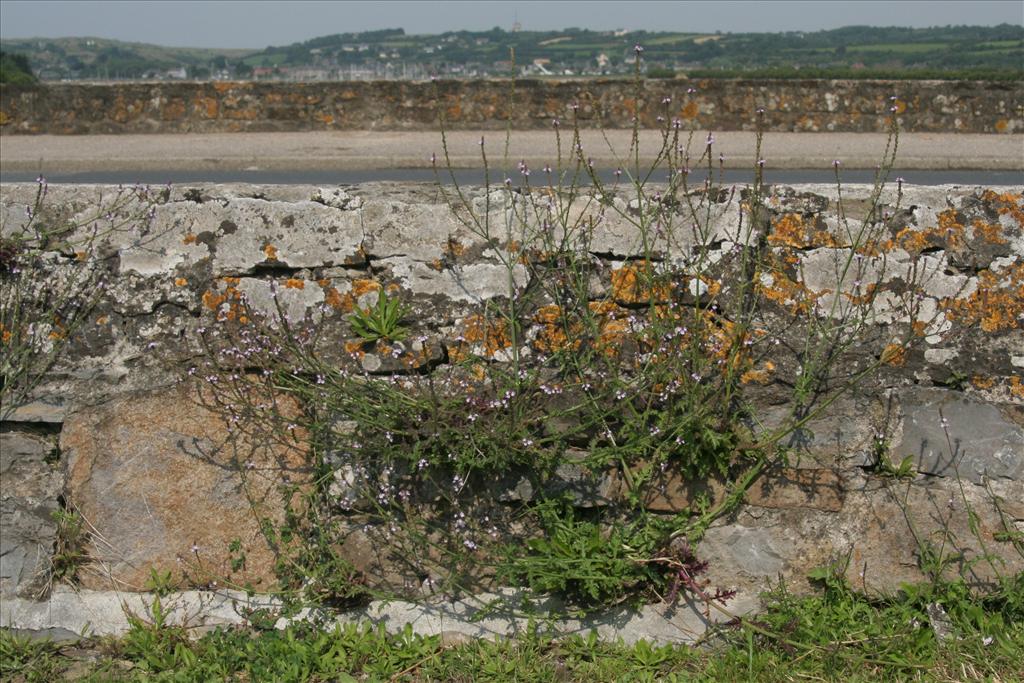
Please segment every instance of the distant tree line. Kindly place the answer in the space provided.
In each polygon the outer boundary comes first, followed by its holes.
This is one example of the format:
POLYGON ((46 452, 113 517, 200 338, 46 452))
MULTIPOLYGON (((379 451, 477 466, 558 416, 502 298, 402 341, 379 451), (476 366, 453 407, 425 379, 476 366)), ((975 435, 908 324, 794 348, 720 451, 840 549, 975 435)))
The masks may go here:
POLYGON ((27 56, 20 54, 0 51, 0 83, 5 84, 24 85, 36 84, 37 80, 32 71, 27 56))

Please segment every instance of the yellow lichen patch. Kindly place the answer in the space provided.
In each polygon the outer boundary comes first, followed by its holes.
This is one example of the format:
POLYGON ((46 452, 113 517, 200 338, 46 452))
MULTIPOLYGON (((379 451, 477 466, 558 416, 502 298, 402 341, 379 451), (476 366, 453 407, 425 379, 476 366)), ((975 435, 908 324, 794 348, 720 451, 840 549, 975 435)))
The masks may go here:
POLYGON ((360 359, 365 356, 365 352, 363 349, 363 342, 359 341, 349 341, 344 343, 344 348, 347 353, 360 359))
POLYGON ((370 279, 361 279, 354 279, 351 284, 351 288, 350 292, 353 297, 358 298, 370 292, 379 291, 383 289, 382 285, 377 281, 370 279))
POLYGON ((612 295, 616 301, 626 304, 636 304, 667 301, 670 297, 671 289, 667 282, 657 282, 657 276, 652 265, 645 261, 637 261, 612 271, 611 276, 612 295))
POLYGON ((1001 227, 998 223, 992 224, 976 218, 972 223, 972 231, 974 236, 989 243, 999 245, 1005 245, 1009 243, 1003 236, 1001 227))
POLYGON ((896 236, 895 241, 904 251, 913 254, 919 253, 930 246, 929 238, 934 232, 930 230, 925 231, 917 230, 911 227, 906 227, 899 231, 896 236))
POLYGON ((188 281, 185 277, 179 277, 174 280, 175 285, 179 287, 183 287, 188 285, 188 281))
POLYGON ((265 255, 266 261, 278 261, 278 249, 274 245, 270 244, 266 244, 262 250, 265 255))
POLYGON ((0 325, 0 343, 7 344, 9 343, 13 336, 12 330, 7 329, 2 325, 0 325))
POLYGON ((544 324, 553 324, 559 321, 562 315, 562 310, 560 306, 554 304, 541 307, 534 315, 534 321, 544 324))
POLYGON ((68 336, 68 332, 61 320, 55 316, 53 326, 47 337, 51 340, 60 340, 64 339, 68 336))
POLYGON ((788 246, 794 248, 827 247, 834 248, 840 246, 834 236, 830 233, 806 222, 801 214, 795 213, 785 213, 773 223, 771 232, 768 236, 769 243, 775 246, 788 246))
POLYGON ((297 278, 289 278, 285 283, 285 287, 288 289, 304 290, 305 286, 305 281, 301 279, 297 278))
POLYGON ((183 245, 189 245, 197 243, 197 236, 190 232, 185 235, 182 241, 183 245))
POLYGON ((203 303, 209 310, 217 310, 227 297, 222 294, 216 294, 208 289, 202 296, 203 303))
MULTIPOLYGON (((329 306, 335 309, 345 309, 344 299, 335 287, 325 287, 324 289, 325 303, 329 306)), ((347 310, 351 311, 351 307, 347 310)))
POLYGON ((720 294, 722 287, 720 282, 706 275, 699 275, 698 278, 707 288, 705 295, 712 298, 716 297, 720 294))
POLYGON ((449 238, 447 242, 445 252, 453 258, 458 258, 464 254, 467 248, 454 238, 449 238))
POLYGON ((1019 193, 1007 192, 1000 194, 990 190, 986 190, 982 195, 982 199, 993 204, 1000 215, 1010 214, 1019 226, 1024 227, 1024 193, 1019 193))
POLYGON ((996 380, 993 378, 986 378, 980 375, 976 375, 971 378, 971 383, 975 388, 982 389, 991 389, 996 384, 996 380))
POLYGON ((1017 263, 997 273, 987 269, 980 272, 978 276, 978 286, 969 296, 962 298, 946 298, 941 303, 948 319, 968 326, 979 324, 984 332, 995 332, 1019 328, 1024 317, 1024 263, 1017 263))
POLYGON ((680 117, 686 119, 693 119, 697 117, 699 113, 699 107, 697 103, 692 100, 680 109, 680 117))
POLYGON ((926 333, 927 326, 925 322, 921 321, 914 321, 912 324, 912 331, 915 337, 924 337, 926 333))
POLYGON ((1010 394, 1014 397, 1024 399, 1024 383, 1019 376, 1014 375, 1010 377, 1008 382, 1010 394))
POLYGON ((900 367, 906 365, 906 349, 902 344, 894 343, 890 343, 884 349, 881 355, 880 361, 884 364, 900 367))
POLYGON ((491 357, 500 351, 512 347, 512 342, 508 327, 504 321, 491 321, 480 315, 470 315, 463 322, 461 338, 466 343, 480 346, 482 355, 491 357))
POLYGON ((602 321, 599 338, 596 345, 597 349, 607 356, 613 356, 621 350, 631 331, 630 325, 628 321, 619 319, 608 319, 602 321))
POLYGON ((959 222, 956 211, 952 209, 948 209, 938 214, 939 225, 938 230, 929 231, 930 233, 946 240, 947 249, 956 249, 964 247, 965 233, 965 226, 959 222))
POLYGON ((881 240, 870 238, 863 243, 857 246, 854 250, 857 254, 867 257, 876 257, 880 256, 884 253, 891 251, 895 247, 895 243, 892 239, 885 240, 881 240))
POLYGON ((741 375, 740 380, 742 384, 748 384, 752 382, 763 385, 769 382, 776 366, 770 361, 765 361, 761 368, 748 370, 741 375))
POLYGON ((96 325, 106 325, 109 321, 109 317, 106 315, 100 315, 95 322, 96 325))
POLYGON ((237 286, 242 280, 237 277, 222 277, 219 282, 225 286, 223 292, 219 294, 208 289, 202 296, 202 302, 209 309, 216 312, 216 320, 221 321, 232 321, 237 320, 244 323, 248 323, 248 318, 242 314, 241 293, 237 286), (222 306, 227 303, 227 307, 222 306))
POLYGON ((815 293, 802 284, 789 279, 779 268, 760 273, 757 282, 756 290, 759 295, 786 308, 793 314, 807 313, 811 310, 818 298, 822 297, 826 292, 815 293))

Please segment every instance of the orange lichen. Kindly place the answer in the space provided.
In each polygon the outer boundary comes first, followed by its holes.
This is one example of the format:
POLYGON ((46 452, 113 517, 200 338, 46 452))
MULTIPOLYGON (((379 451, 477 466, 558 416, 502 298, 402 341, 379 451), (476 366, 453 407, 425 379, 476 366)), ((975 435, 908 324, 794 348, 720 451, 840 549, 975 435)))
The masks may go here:
POLYGON ((227 297, 222 294, 216 294, 208 289, 202 296, 203 303, 209 310, 217 310, 227 297))
POLYGON ((344 343, 344 348, 347 353, 360 359, 365 356, 365 352, 363 348, 363 341, 348 341, 344 343))
POLYGON ((814 292, 802 284, 789 279, 779 268, 774 268, 759 274, 756 287, 757 293, 769 300, 787 308, 792 314, 808 313, 812 308, 816 300, 828 292, 814 292), (770 284, 765 284, 763 279, 766 275, 771 278, 770 284))
POLYGON ((806 223, 801 213, 786 213, 776 220, 768 237, 769 243, 775 246, 788 246, 793 248, 830 247, 834 248, 840 246, 834 236, 826 230, 818 229, 815 225, 806 223))
POLYGON ((1008 244, 1008 240, 1003 237, 1002 232, 1002 227, 997 223, 987 223, 979 219, 975 219, 972 223, 972 229, 974 236, 983 240, 991 244, 1002 245, 1008 244))
POLYGON ((763 365, 760 369, 750 369, 743 373, 740 378, 741 383, 746 384, 753 382, 763 385, 768 383, 775 369, 775 365, 770 361, 765 361, 763 365))
POLYGON ((1017 263, 997 273, 987 269, 980 272, 978 276, 978 286, 969 296, 962 298, 947 298, 942 300, 941 305, 945 311, 947 319, 969 326, 979 324, 984 332, 996 332, 1020 327, 1024 312, 1024 263, 1017 263))
POLYGON ((658 277, 652 265, 645 261, 637 261, 612 271, 611 276, 612 295, 616 301, 626 304, 637 304, 648 303, 652 301, 663 302, 669 299, 671 291, 669 284, 665 282, 658 282, 658 277))
POLYGON ((267 261, 278 261, 278 249, 271 244, 266 244, 262 250, 265 255, 267 261))
POLYGON ((1009 214, 1016 222, 1019 226, 1024 227, 1024 193, 1019 193, 1007 192, 1000 194, 990 190, 986 190, 982 195, 983 200, 995 205, 996 211, 1001 215, 1009 214))
POLYGON ((175 285, 179 287, 183 287, 188 285, 188 281, 185 277, 179 277, 174 280, 175 285))
POLYGON ((982 389, 991 389, 996 384, 996 380, 993 378, 986 378, 980 375, 976 375, 971 378, 971 383, 975 388, 982 389))
POLYGON ((289 278, 285 283, 285 288, 289 289, 304 290, 305 286, 305 281, 301 279, 297 278, 289 278))
POLYGON ((68 332, 63 323, 60 319, 55 317, 53 323, 53 327, 47 336, 51 340, 61 340, 67 338, 68 332))
POLYGON ((903 250, 911 254, 918 253, 931 246, 928 238, 932 235, 933 231, 923 231, 917 230, 911 227, 906 227, 899 231, 896 236, 895 241, 903 250))
POLYGON ((353 297, 358 298, 370 292, 379 291, 384 288, 379 282, 369 279, 354 279, 351 284, 351 288, 350 292, 353 297))
POLYGON ((101 315, 96 319, 95 324, 98 325, 104 325, 108 323, 110 318, 106 315, 101 315))
POLYGON ((693 119, 697 117, 699 113, 699 107, 697 103, 692 100, 680 109, 680 117, 686 119, 693 119))
POLYGON ((1014 397, 1024 399, 1024 383, 1019 376, 1014 375, 1010 377, 1008 382, 1010 394, 1014 397))
POLYGON ((182 241, 183 245, 189 245, 197 243, 197 236, 190 232, 185 235, 182 241))
POLYGON ((454 238, 449 238, 446 245, 446 250, 447 254, 454 258, 458 258, 464 254, 467 248, 454 238))
POLYGON ((340 309, 344 308, 344 301, 341 295, 335 287, 325 287, 324 289, 325 303, 329 306, 336 309, 340 309))
POLYGON ((902 344, 894 343, 890 343, 884 349, 881 355, 880 361, 884 364, 899 367, 906 365, 906 349, 902 344))
POLYGON ((500 351, 512 347, 512 341, 507 324, 503 320, 495 321, 489 320, 481 315, 470 315, 463 321, 461 338, 465 343, 482 346, 482 354, 488 357, 492 357, 500 351))

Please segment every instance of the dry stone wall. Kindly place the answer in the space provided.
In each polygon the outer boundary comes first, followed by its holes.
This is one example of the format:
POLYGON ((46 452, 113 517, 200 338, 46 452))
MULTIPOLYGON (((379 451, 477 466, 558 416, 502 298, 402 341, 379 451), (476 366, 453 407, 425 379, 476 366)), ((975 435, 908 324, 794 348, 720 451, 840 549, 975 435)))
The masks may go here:
POLYGON ((646 128, 661 127, 660 121, 677 117, 687 126, 725 130, 754 130, 756 109, 764 109, 767 131, 886 132, 890 108, 895 107, 903 132, 1013 133, 1024 130, 1024 102, 1019 84, 975 81, 765 80, 722 79, 647 81, 639 95, 629 80, 593 79, 561 81, 516 80, 514 97, 510 100, 508 81, 373 82, 297 83, 224 82, 206 83, 50 84, 43 86, 4 86, 0 91, 0 131, 4 134, 191 133, 345 130, 436 130, 441 115, 450 129, 502 129, 510 120, 517 129, 548 128, 556 117, 568 124, 577 115, 582 127, 630 128, 635 115, 646 128))
MULTIPOLYGON (((89 609, 117 609, 103 591, 146 591, 155 573, 172 575, 184 587, 214 592, 181 594, 184 607, 216 603, 209 624, 223 618, 225 600, 249 598, 215 591, 248 586, 260 593, 275 589, 284 538, 267 539, 264 524, 283 521, 306 491, 321 490, 352 523, 338 549, 366 585, 409 598, 429 599, 432 576, 409 571, 365 526, 353 469, 326 457, 333 471, 317 476, 312 436, 290 423, 303 409, 285 397, 265 410, 228 418, 208 396, 218 378, 205 376, 201 360, 220 329, 244 330, 260 314, 297 323, 308 316, 323 316, 318 348, 336 367, 369 377, 430 376, 469 356, 506 363, 514 349, 480 307, 532 282, 534 257, 511 240, 484 240, 461 222, 437 188, 396 183, 327 188, 238 184, 152 188, 147 216, 102 234, 96 262, 104 290, 90 314, 25 402, 6 408, 0 431, 0 587, 3 625, 78 629, 89 609), (78 574, 80 595, 53 584, 61 509, 79 510, 88 525, 87 563, 78 574), (411 336, 397 343, 367 343, 353 334, 351 313, 378 301, 382 292, 405 303, 411 336), (245 426, 261 420, 280 420, 279 441, 258 441, 245 426), (502 264, 502 253, 520 254, 511 268, 502 264)), ((795 590, 807 590, 807 571, 841 557, 854 586, 879 593, 922 578, 918 540, 948 538, 967 558, 988 548, 1013 572, 1024 569, 1006 534, 1024 531, 1024 204, 1021 188, 945 187, 886 188, 881 197, 887 231, 868 260, 887 266, 864 336, 838 360, 852 373, 883 358, 880 368, 785 439, 790 457, 767 470, 749 488, 742 506, 712 524, 697 550, 710 564, 713 583, 738 590, 737 609, 755 607, 757 594, 780 576, 795 590), (909 458, 909 478, 886 477, 881 457, 909 458), (921 287, 911 307, 896 304, 913 279, 921 287), (892 348, 896 329, 909 329, 916 343, 892 348), (968 506, 977 514, 977 535, 971 531, 968 506)), ((764 198, 766 232, 761 247, 778 253, 780 267, 756 275, 771 315, 785 317, 810 300, 827 319, 837 292, 862 286, 836 277, 836 265, 848 251, 834 187, 772 187, 764 198)), ((622 215, 578 199, 571 211, 594 218, 587 256, 595 265, 589 295, 605 314, 612 339, 644 296, 635 274, 643 258, 686 264, 695 235, 643 245, 625 217, 635 201, 626 192, 603 199, 622 215)), ((612 505, 624 492, 624 473, 615 466, 595 470, 569 454, 543 486, 513 470, 495 473, 483 494, 495 506, 516 506, 541 494, 567 494, 579 509, 612 505)), ((783 350, 794 341, 783 334, 744 378, 757 433, 785 420, 798 368, 783 350)), ((734 229, 751 196, 727 191, 707 196, 709 262, 724 264, 717 282, 689 283, 692 298, 714 287, 724 298, 744 271, 729 270, 729 256, 745 248, 734 229)), ((656 476, 644 506, 664 515, 723 499, 727 489, 716 477, 693 478, 671 470, 656 476)), ((116 187, 50 186, 45 199, 53 226, 72 216, 89 231, 98 223, 80 220, 121 195, 116 187)), ((520 355, 544 354, 560 339, 550 309, 525 311, 520 355)), ((5 238, 25 226, 38 189, 33 185, 5 185, 0 200, 5 238)), ((502 220, 511 209, 507 195, 470 188, 466 200, 502 220)), ((50 246, 54 277, 79 262, 69 237, 50 246)), ((661 639, 676 618, 657 609, 630 617, 661 639)), ((843 190, 847 214, 870 204, 872 187, 851 185, 843 190)), ((982 562, 969 569, 978 583, 992 579, 982 562)), ((683 619, 694 628, 701 624, 699 606, 683 619)), ((111 632, 124 621, 107 614, 111 632)), ((259 372, 240 362, 239 374, 259 372)))

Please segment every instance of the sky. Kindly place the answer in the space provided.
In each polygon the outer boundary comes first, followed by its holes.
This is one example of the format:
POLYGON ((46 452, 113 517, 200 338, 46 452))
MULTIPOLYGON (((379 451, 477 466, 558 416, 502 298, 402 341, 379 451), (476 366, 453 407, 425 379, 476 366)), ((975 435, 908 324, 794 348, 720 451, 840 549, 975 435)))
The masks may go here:
POLYGON ((338 2, 230 0, 0 0, 0 38, 85 36, 181 47, 259 48, 284 45, 330 34, 402 27, 408 33, 439 33, 450 30, 487 30, 497 26, 509 31, 517 21, 523 30, 555 30, 572 27, 592 29, 669 30, 692 32, 812 31, 852 25, 922 27, 952 25, 993 25, 1004 23, 1024 25, 1024 0, 909 0, 701 1, 585 1, 421 2, 338 2))

